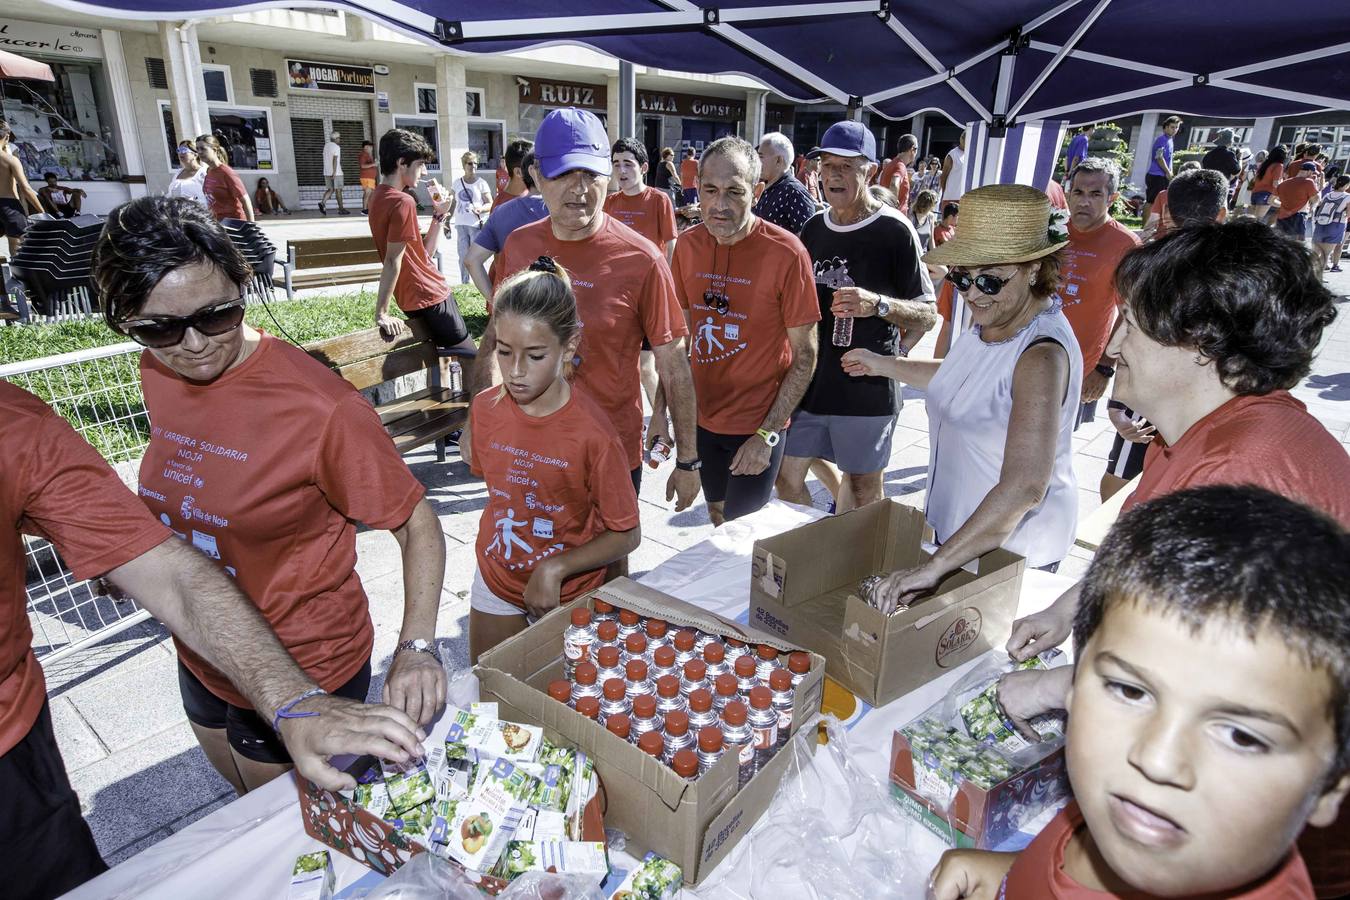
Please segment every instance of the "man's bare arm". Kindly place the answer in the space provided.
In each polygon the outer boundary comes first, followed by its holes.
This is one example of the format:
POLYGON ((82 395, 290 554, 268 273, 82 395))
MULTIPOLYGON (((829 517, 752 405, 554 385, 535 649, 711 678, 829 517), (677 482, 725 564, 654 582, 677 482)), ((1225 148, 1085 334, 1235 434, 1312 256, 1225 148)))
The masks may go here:
POLYGON ((809 386, 815 370, 818 349, 817 342, 817 327, 815 323, 806 325, 790 327, 788 333, 792 354, 792 361, 773 403, 762 424, 765 430, 776 432, 782 430, 792 413, 797 407, 809 386))
POLYGON ((491 282, 486 267, 487 261, 492 255, 490 251, 473 241, 470 246, 465 259, 465 266, 469 273, 472 281, 485 298, 491 296, 492 290, 491 282))

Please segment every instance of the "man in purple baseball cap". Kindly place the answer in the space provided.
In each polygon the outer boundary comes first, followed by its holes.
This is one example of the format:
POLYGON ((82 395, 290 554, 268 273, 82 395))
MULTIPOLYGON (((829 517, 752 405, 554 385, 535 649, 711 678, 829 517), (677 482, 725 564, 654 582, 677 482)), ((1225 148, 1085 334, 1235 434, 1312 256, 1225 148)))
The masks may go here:
MULTIPOLYGON (((667 483, 667 500, 677 496, 676 510, 688 508, 701 492, 696 447, 696 411, 693 384, 685 341, 688 330, 666 258, 650 241, 603 211, 611 169, 610 142, 603 123, 589 111, 572 108, 551 110, 537 131, 531 174, 548 210, 548 218, 517 228, 507 239, 495 262, 493 290, 506 278, 547 255, 569 273, 584 329, 572 384, 589 394, 608 416, 624 446, 636 491, 642 476, 643 418, 638 356, 645 336, 649 341, 674 423, 678 462, 667 483)), ((495 326, 489 320, 475 365, 476 383, 486 385, 501 382, 495 363, 495 326)), ((460 439, 461 451, 468 447, 467 437, 460 439)))

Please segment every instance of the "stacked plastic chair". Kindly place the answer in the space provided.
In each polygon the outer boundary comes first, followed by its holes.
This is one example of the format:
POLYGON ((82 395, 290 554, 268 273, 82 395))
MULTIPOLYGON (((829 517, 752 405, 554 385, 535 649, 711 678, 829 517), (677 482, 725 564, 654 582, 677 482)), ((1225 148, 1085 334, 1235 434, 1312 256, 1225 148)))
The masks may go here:
POLYGON ((11 273, 22 286, 33 314, 45 317, 74 317, 92 314, 96 308, 91 283, 91 257, 105 219, 95 215, 83 215, 69 219, 32 219, 20 248, 10 263, 11 273))
POLYGON ((253 271, 255 276, 247 287, 246 296, 248 303, 274 299, 273 273, 277 250, 257 224, 243 220, 226 218, 220 222, 253 271))

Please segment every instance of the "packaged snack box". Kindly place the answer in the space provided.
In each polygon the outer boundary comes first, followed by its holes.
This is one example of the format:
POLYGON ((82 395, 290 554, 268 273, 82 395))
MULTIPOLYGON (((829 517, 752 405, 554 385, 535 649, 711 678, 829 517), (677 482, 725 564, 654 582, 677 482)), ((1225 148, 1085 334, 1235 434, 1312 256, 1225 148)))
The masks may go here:
POLYGON ((609 866, 604 842, 584 842, 551 840, 541 841, 512 840, 508 845, 495 874, 509 880, 528 871, 554 872, 560 874, 576 874, 593 876, 598 884, 608 873, 609 866))
POLYGON ((328 851, 324 850, 302 855, 296 859, 287 896, 288 900, 332 900, 335 883, 335 875, 328 851))
POLYGON ((435 792, 431 776, 421 760, 417 760, 401 766, 381 760, 390 808, 394 814, 399 815, 434 798, 435 792))
POLYGON ((610 896, 609 900, 668 900, 679 893, 683 878, 681 871, 675 864, 652 853, 647 853, 641 865, 628 874, 617 890, 610 896))

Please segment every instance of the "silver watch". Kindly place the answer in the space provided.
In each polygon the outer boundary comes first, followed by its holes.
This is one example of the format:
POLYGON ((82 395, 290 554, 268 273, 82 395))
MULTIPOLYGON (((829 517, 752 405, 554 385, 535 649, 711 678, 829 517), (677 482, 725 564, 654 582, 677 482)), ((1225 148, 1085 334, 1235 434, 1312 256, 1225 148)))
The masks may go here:
POLYGON ((421 653, 425 653, 433 657, 439 663, 443 662, 435 644, 424 639, 419 638, 400 642, 395 649, 395 655, 405 651, 409 651, 421 653))
POLYGON ((892 310, 890 301, 881 296, 876 303, 875 317, 884 318, 888 317, 892 310))

